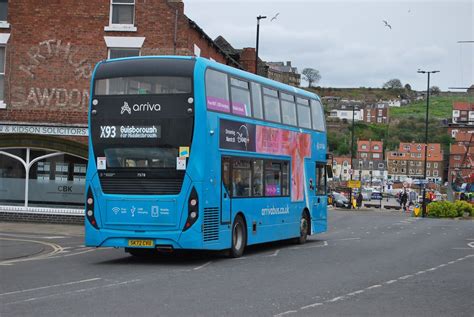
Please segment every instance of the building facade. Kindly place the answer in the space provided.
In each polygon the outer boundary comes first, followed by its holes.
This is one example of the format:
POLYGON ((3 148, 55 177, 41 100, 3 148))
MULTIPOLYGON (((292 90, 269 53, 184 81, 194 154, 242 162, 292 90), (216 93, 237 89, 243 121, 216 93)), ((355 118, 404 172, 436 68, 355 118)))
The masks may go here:
POLYGON ((389 123, 389 108, 388 104, 380 103, 379 104, 367 105, 364 110, 364 122, 371 123, 380 124, 385 123, 383 124, 389 123))
MULTIPOLYGON (((386 153, 388 173, 388 179, 404 181, 407 179, 422 179, 424 175, 424 162, 425 144, 412 142, 413 143, 400 143, 398 151, 390 151, 386 153)), ((428 148, 427 167, 426 174, 428 181, 441 182, 444 178, 443 174, 444 168, 443 150, 441 150, 441 144, 437 143, 429 143, 428 148)))
POLYGON ((330 109, 329 118, 337 118, 344 121, 348 121, 352 122, 352 120, 357 121, 363 121, 364 119, 364 110, 361 105, 357 104, 358 105, 354 104, 353 105, 344 103, 345 104, 340 104, 330 109))
POLYGON ((103 59, 141 55, 175 55, 202 56, 236 67, 242 67, 210 39, 199 26, 185 15, 183 1, 171 0, 150 0, 144 1, 130 0, 52 1, 17 0, 0 2, 0 205, 19 206, 25 208, 53 207, 66 209, 71 208, 81 208, 83 204, 85 175, 87 163, 87 111, 90 95, 90 80, 95 64, 103 59))
POLYGON ((332 165, 333 171, 333 180, 336 181, 346 181, 350 180, 351 166, 351 157, 349 156, 341 156, 339 157, 333 157, 332 165))
POLYGON ((474 103, 464 102, 454 102, 453 104, 452 119, 452 123, 457 124, 463 124, 474 125, 474 103))
POLYGON ((374 179, 382 181, 387 179, 387 170, 386 163, 384 159, 383 145, 383 141, 367 140, 357 140, 357 149, 356 158, 353 163, 354 173, 355 179, 363 181, 366 183, 372 183, 374 179))

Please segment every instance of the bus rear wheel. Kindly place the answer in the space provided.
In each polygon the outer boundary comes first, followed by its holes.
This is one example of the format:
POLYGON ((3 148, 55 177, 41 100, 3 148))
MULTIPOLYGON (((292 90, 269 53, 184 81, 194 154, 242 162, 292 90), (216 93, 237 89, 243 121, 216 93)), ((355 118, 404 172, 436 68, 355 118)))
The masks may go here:
POLYGON ((307 213, 305 212, 303 212, 303 213, 300 220, 300 234, 299 238, 295 239, 298 244, 302 244, 306 243, 308 235, 309 235, 309 217, 307 213))
POLYGON ((241 215, 237 215, 232 226, 232 243, 230 251, 230 257, 236 258, 241 257, 244 251, 246 245, 247 239, 247 231, 244 220, 241 215))

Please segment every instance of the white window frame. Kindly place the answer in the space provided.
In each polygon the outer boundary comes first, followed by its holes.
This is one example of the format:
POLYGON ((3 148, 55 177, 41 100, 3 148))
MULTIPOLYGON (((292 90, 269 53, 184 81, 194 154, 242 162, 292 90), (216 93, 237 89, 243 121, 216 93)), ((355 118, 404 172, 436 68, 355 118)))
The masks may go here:
POLYGON ((104 31, 114 31, 131 32, 135 32, 137 31, 137 27, 135 26, 136 16, 136 0, 133 0, 133 3, 127 3, 113 4, 114 0, 110 0, 109 21, 109 25, 104 27, 104 31), (133 23, 131 24, 118 24, 112 23, 113 15, 113 6, 116 5, 133 6, 133 23))
MULTIPOLYGON (((4 65, 4 72, 2 73, 4 77, 4 88, 3 86, 4 92, 4 96, 5 94, 5 84, 6 80, 5 75, 5 71, 7 67, 6 63, 7 51, 7 43, 10 36, 10 33, 4 33, 0 34, 0 47, 2 47, 5 49, 4 65)), ((6 108, 6 104, 4 101, 4 99, 0 99, 0 109, 4 109, 6 108)))

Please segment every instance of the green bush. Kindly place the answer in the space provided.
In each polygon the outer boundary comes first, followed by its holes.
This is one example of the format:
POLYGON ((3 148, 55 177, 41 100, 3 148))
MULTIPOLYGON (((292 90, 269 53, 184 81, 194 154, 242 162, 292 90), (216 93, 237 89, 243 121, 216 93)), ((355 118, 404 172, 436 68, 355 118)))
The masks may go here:
POLYGON ((458 216, 460 216, 460 217, 464 215, 464 213, 468 213, 470 216, 474 216, 474 206, 469 203, 465 201, 456 201, 454 204, 455 207, 458 212, 458 216))
POLYGON ((462 217, 466 211, 470 216, 474 216, 474 209, 472 205, 464 201, 457 201, 454 203, 447 201, 443 201, 439 202, 433 202, 428 205, 427 213, 429 217, 450 218, 458 217, 462 217))

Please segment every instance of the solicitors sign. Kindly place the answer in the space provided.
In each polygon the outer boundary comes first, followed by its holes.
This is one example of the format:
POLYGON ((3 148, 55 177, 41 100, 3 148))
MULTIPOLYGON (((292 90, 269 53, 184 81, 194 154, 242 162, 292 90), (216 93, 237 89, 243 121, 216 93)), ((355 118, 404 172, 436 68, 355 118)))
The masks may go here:
POLYGON ((88 127, 76 127, 54 126, 30 125, 12 125, 0 124, 0 134, 30 134, 43 135, 66 136, 75 136, 88 137, 88 127))

